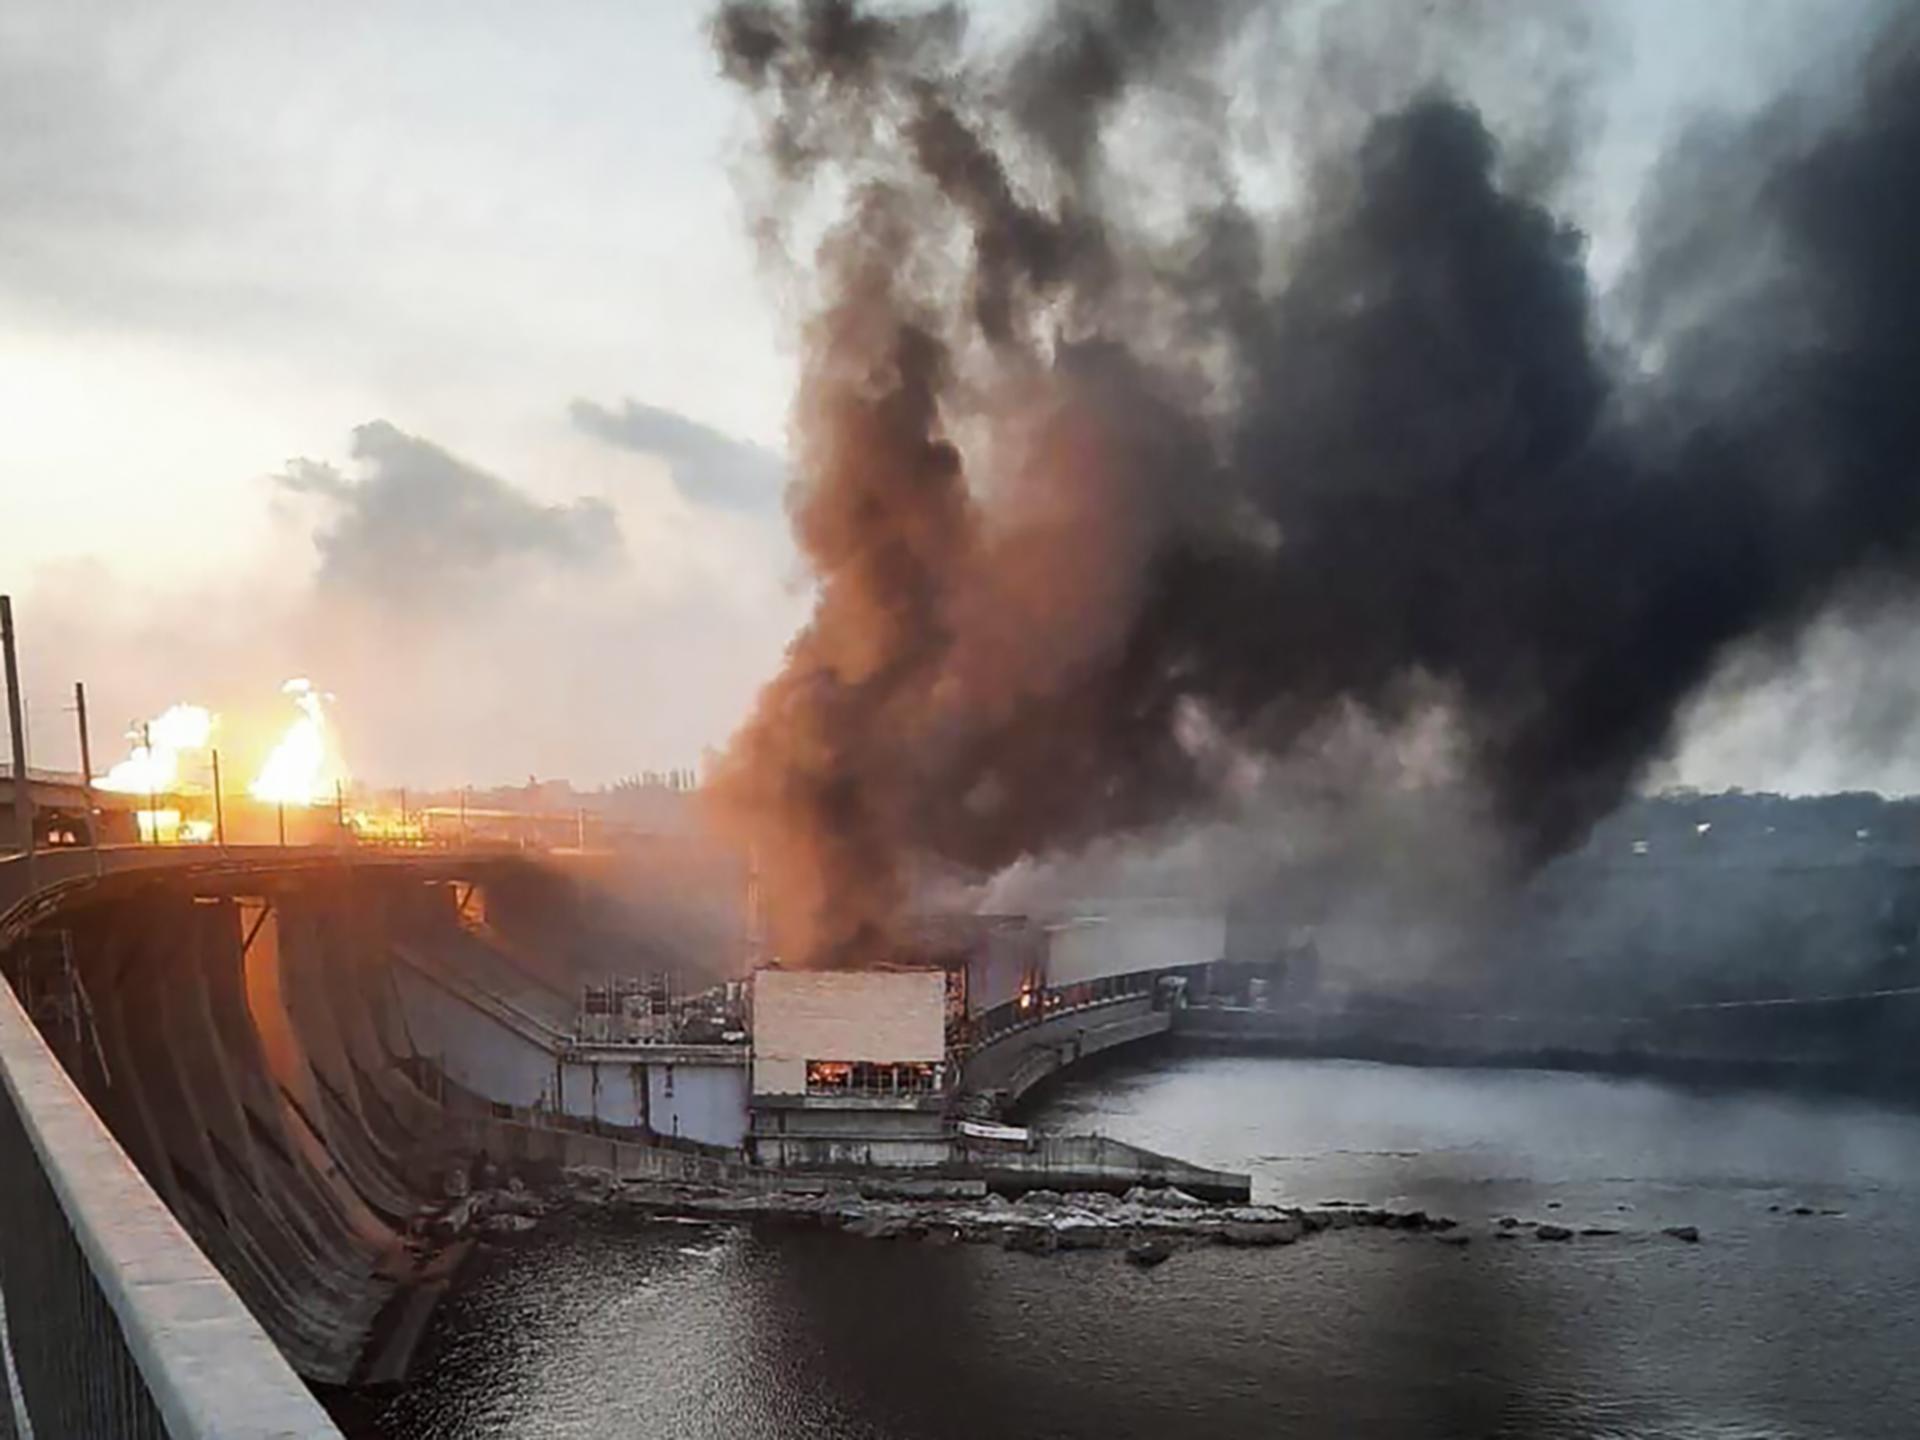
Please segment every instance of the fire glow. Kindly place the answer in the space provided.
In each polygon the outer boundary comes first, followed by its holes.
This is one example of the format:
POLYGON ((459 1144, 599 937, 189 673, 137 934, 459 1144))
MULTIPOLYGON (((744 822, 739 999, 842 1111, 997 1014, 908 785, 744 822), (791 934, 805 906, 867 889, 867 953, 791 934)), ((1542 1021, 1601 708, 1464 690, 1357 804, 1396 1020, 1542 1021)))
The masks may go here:
MULTIPOLYGON (((146 796, 173 796, 212 789, 215 738, 223 728, 222 719, 204 706, 180 702, 129 731, 130 754, 92 782, 98 790, 146 796)), ((245 792, 254 799, 275 806, 303 807, 332 802, 348 777, 324 709, 329 698, 305 678, 294 678, 281 687, 297 712, 271 745, 245 792)), ((151 842, 197 841, 209 838, 212 829, 198 821, 183 821, 178 808, 153 806, 139 813, 141 839, 151 842)))
POLYGON ((128 736, 135 741, 131 754, 93 782, 98 789, 120 793, 149 794, 168 793, 179 787, 182 754, 207 750, 215 719, 206 708, 189 704, 176 704, 128 736))
POLYGON ((248 789, 254 798, 273 804, 305 806, 333 799, 336 786, 344 780, 344 772, 329 759, 329 738, 322 697, 306 678, 295 678, 282 687, 300 713, 276 745, 248 789))

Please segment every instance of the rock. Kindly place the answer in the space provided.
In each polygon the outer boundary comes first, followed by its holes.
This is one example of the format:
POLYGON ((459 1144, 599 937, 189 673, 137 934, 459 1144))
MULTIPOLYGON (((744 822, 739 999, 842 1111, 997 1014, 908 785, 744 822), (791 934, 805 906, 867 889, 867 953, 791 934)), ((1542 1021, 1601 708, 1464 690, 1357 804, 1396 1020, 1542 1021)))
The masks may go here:
POLYGON ((1621 1232, 1615 1228, 1600 1226, 1590 1226, 1581 1228, 1578 1233, 1584 1237, 1600 1237, 1617 1236, 1621 1232))
POLYGON ((504 1190, 492 1192, 487 1197, 489 1213, 522 1216, 538 1216, 544 1213, 546 1207, 540 1199, 526 1190, 524 1186, 515 1189, 511 1186, 504 1190))
POLYGON ((605 1195, 618 1188, 618 1181, 613 1172, 603 1167, 582 1165, 565 1167, 562 1172, 562 1180, 571 1191, 605 1195))
POLYGON ((1174 1254, 1174 1245, 1164 1238, 1154 1237, 1138 1239, 1129 1244, 1125 1252, 1125 1259, 1131 1264, 1141 1268, 1150 1268, 1163 1263, 1174 1254))
POLYGON ((1250 1205, 1230 1207, 1217 1212, 1223 1220, 1249 1223, 1268 1223, 1294 1219, 1293 1215, 1276 1207, 1250 1205))
POLYGON ((474 1198, 469 1195, 457 1200, 431 1222, 433 1232, 440 1235, 450 1237, 463 1233, 473 1225, 476 1219, 474 1198))
POLYGON ((1267 1247, 1290 1245, 1300 1238, 1300 1229, 1291 1221, 1263 1223, 1229 1222, 1214 1233, 1217 1243, 1235 1247, 1267 1247))
POLYGON ((1502 1230, 1512 1230, 1517 1229, 1520 1223, 1516 1217, 1510 1216, 1503 1216, 1498 1219, 1497 1226, 1502 1230))
POLYGON ((1436 1243, 1456 1247, 1467 1247, 1471 1242, 1472 1236, 1466 1232, 1454 1231, 1435 1235, 1436 1243))
POLYGON ((443 1177, 442 1192, 448 1199, 458 1199, 467 1195, 471 1189, 470 1178, 466 1169, 462 1167, 455 1167, 447 1171, 443 1177))
POLYGON ((1558 1242, 1570 1240, 1574 1232, 1567 1227, 1550 1223, 1544 1223, 1535 1227, 1534 1234, 1536 1239, 1542 1241, 1558 1242))
POLYGON ((1047 1189, 1036 1189, 1025 1193, 1019 1197, 1017 1204, 1020 1208, 1033 1209, 1041 1209, 1058 1207, 1066 1203, 1066 1198, 1062 1193, 1047 1189))
POLYGON ((915 1222, 896 1216, 868 1214, 854 1220, 844 1227, 847 1233, 866 1239, 886 1240, 910 1238, 915 1228, 915 1222))
POLYGON ((1662 1233, 1677 1240, 1689 1243, 1697 1243, 1700 1239, 1700 1233, 1697 1227, 1692 1225, 1678 1225, 1663 1228, 1662 1233))
POLYGON ((1561 1208, 1561 1202, 1557 1201, 1547 1201, 1545 1207, 1549 1210, 1557 1210, 1561 1208))
POLYGON ((1003 1243, 1005 1248, 1010 1251, 1041 1254, 1053 1252, 1057 1247, 1057 1238, 1052 1228, 1041 1226, 1015 1226, 1006 1231, 1003 1243))
POLYGON ((1803 1217, 1811 1216, 1816 1213, 1812 1207, 1805 1205, 1797 1205, 1792 1208, 1790 1213, 1796 1216, 1803 1217))
POLYGON ((483 1233, 494 1237, 524 1235, 534 1230, 538 1223, 529 1216, 510 1213, 499 1213, 488 1216, 479 1227, 483 1233))
POLYGON ((1428 1229, 1431 1223, 1425 1211, 1415 1211, 1387 1215, 1384 1222, 1388 1228, 1420 1231, 1428 1229))
POLYGON ((1207 1203, 1171 1185, 1160 1189, 1148 1192, 1144 1203, 1163 1209, 1205 1209, 1207 1203))
POLYGON ((1064 1250, 1079 1250, 1104 1248, 1116 1229, 1102 1222, 1075 1218, 1056 1225, 1053 1231, 1057 1247, 1064 1250))

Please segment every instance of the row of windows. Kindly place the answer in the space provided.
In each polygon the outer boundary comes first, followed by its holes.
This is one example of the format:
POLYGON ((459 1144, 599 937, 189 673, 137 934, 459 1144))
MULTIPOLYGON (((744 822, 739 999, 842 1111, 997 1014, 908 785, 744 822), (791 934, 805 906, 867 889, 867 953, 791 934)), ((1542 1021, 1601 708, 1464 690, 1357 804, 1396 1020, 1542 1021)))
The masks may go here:
POLYGON ((849 1094, 885 1095, 913 1095, 934 1093, 940 1090, 943 1067, 929 1062, 877 1063, 809 1060, 806 1074, 807 1093, 822 1095, 849 1094))

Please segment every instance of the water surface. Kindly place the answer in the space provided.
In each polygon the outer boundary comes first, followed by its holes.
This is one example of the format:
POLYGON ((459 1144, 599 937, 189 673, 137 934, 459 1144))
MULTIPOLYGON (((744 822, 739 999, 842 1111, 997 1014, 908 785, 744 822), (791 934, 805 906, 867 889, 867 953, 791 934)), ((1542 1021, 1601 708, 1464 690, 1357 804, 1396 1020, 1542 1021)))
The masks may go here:
POLYGON ((1255 1175, 1256 1199, 1413 1205, 1455 1216, 1476 1238, 1463 1250, 1417 1235, 1341 1231, 1278 1250, 1197 1249, 1143 1273, 1107 1251, 1035 1257, 984 1247, 869 1242, 817 1233, 607 1220, 484 1257, 436 1320, 413 1385, 385 1406, 369 1433, 382 1437, 803 1436, 930 1440, 994 1437, 1627 1437, 1908 1437, 1920 1430, 1920 1116, 1873 1104, 1525 1071, 1428 1070, 1342 1062, 1207 1057, 1114 1068, 1059 1086, 1033 1119, 1040 1127, 1095 1131, 1255 1175), (1623 1231, 1561 1244, 1491 1238, 1501 1215, 1623 1231), (1660 1236, 1667 1224, 1699 1225, 1699 1246, 1660 1236))

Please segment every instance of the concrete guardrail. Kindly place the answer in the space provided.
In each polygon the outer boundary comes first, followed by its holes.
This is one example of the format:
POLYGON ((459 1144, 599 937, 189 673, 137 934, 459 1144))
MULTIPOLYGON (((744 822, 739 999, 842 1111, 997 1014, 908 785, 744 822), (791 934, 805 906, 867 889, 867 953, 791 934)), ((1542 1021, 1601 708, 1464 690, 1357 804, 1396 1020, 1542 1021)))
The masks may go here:
POLYGON ((8 985, 0 979, 0 1372, 0 1436, 7 1440, 253 1440, 258 1437, 340 1440, 340 1433, 245 1306, 145 1181, 47 1047, 8 985))

